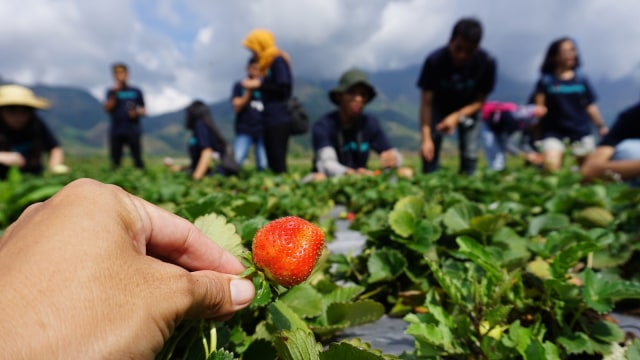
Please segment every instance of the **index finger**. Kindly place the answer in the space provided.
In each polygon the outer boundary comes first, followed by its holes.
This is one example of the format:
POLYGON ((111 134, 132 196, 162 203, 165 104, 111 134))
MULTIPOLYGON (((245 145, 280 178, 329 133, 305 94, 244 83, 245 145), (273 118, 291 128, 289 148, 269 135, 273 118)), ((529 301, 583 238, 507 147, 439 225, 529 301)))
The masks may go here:
POLYGON ((128 194, 140 217, 145 242, 147 251, 156 256, 192 271, 199 270, 210 270, 232 274, 238 274, 244 270, 243 265, 235 257, 208 238, 189 221, 135 196, 128 194))

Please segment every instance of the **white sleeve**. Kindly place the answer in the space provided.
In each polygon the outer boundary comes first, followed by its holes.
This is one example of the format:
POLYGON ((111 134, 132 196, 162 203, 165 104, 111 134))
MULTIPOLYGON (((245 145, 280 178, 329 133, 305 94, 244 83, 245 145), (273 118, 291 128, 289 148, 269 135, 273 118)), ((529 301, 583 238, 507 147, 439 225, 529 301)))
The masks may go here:
POLYGON ((318 171, 324 173, 328 177, 340 176, 345 174, 348 169, 348 167, 342 164, 338 161, 338 157, 336 152, 334 148, 330 146, 326 146, 318 150, 317 154, 316 163, 316 167, 318 171))

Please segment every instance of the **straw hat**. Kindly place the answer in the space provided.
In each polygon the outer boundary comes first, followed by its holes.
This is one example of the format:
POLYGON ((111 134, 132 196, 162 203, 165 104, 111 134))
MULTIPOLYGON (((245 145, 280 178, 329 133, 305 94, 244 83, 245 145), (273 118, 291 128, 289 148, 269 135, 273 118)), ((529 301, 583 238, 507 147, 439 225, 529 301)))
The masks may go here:
POLYGON ((50 106, 49 101, 43 98, 36 97, 32 90, 26 87, 19 85, 4 85, 0 87, 0 107, 9 106, 25 106, 38 109, 45 109, 50 106))

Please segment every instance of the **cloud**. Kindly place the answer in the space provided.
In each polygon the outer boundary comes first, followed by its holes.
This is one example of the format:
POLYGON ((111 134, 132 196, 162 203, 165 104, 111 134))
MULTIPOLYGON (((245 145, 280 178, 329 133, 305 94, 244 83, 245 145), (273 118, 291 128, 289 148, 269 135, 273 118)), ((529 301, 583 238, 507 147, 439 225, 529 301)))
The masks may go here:
POLYGON ((516 2, 508 0, 451 1, 397 0, 307 0, 303 2, 294 0, 219 1, 199 0, 114 0, 107 2, 93 2, 77 0, 23 0, 19 2, 4 1, 0 18, 0 75, 4 78, 28 84, 42 83, 88 88, 101 100, 105 90, 112 83, 109 65, 116 60, 128 62, 132 71, 132 82, 141 87, 148 96, 148 109, 151 114, 179 109, 195 98, 212 101, 229 98, 233 82, 242 78, 249 53, 241 44, 243 38, 253 27, 268 27, 274 32, 279 46, 291 55, 296 76, 333 79, 348 67, 357 66, 370 70, 396 69, 421 64, 427 53, 447 43, 453 23, 462 16, 476 16, 483 22, 485 33, 482 45, 497 58, 501 72, 520 80, 535 81, 543 54, 551 40, 567 34, 577 39, 585 71, 590 77, 615 79, 625 77, 634 78, 640 85, 640 47, 634 46, 631 40, 640 36, 640 23, 635 19, 640 7, 636 0, 619 0, 614 5, 598 0, 571 2, 540 0, 533 2, 516 2))

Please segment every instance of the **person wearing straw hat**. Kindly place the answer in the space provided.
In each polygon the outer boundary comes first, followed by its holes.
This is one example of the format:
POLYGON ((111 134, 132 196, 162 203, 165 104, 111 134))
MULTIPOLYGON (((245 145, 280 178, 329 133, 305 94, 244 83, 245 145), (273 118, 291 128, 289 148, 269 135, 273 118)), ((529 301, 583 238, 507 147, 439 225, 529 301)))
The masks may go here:
POLYGON ((10 166, 16 166, 24 173, 41 174, 44 169, 42 162, 42 154, 48 151, 50 171, 54 173, 66 173, 70 169, 63 164, 64 154, 60 144, 51 131, 38 115, 36 110, 47 109, 50 104, 46 99, 37 97, 29 88, 19 85, 12 84, 0 86, 0 178, 5 180, 10 166))
POLYGON ((402 160, 401 154, 391 145, 378 120, 375 116, 365 113, 364 108, 377 94, 376 90, 370 83, 367 76, 362 70, 352 69, 345 72, 341 77, 337 87, 328 92, 330 101, 337 106, 337 109, 324 115, 313 124, 312 131, 312 139, 314 154, 313 167, 315 171, 304 180, 321 180, 325 178, 351 174, 372 175, 376 172, 367 168, 370 150, 373 150, 379 154, 382 168, 399 168, 398 174, 410 177, 413 171, 408 168, 400 168, 402 160))

